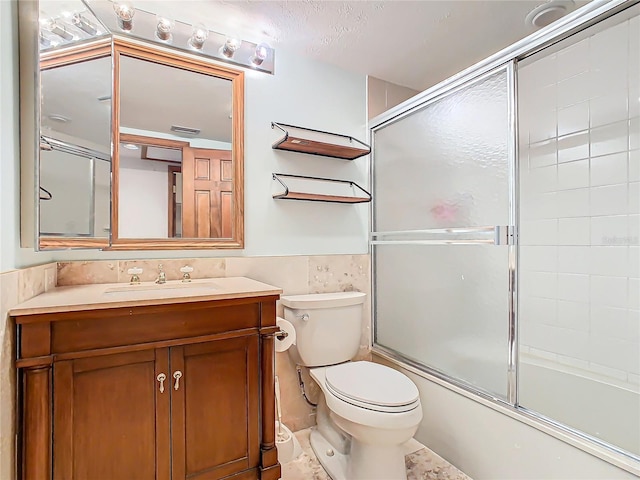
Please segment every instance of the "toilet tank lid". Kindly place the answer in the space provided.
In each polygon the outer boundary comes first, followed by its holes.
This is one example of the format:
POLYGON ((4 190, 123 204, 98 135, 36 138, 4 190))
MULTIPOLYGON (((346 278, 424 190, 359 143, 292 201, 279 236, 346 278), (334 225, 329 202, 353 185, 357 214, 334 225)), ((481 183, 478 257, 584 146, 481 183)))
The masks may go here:
POLYGON ((293 295, 281 296, 281 303, 286 307, 297 309, 313 309, 339 307, 362 304, 365 300, 366 294, 361 292, 337 292, 333 293, 310 294, 300 295, 293 295))

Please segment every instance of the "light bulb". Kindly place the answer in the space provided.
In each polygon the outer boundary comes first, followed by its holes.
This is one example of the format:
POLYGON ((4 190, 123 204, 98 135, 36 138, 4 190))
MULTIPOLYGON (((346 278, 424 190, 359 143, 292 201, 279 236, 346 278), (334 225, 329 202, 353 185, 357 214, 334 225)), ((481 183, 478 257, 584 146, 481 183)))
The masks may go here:
POLYGON ((58 23, 54 20, 50 20, 48 23, 47 28, 50 32, 62 38, 67 41, 73 40, 74 36, 66 29, 64 25, 58 23))
POLYGON ((193 28, 192 34, 188 42, 189 46, 194 49, 199 50, 203 48, 204 43, 208 37, 209 32, 205 25, 201 24, 196 24, 193 28))
POLYGON ((157 16, 156 19, 157 19, 156 36, 161 40, 167 42, 171 41, 172 37, 172 33, 171 32, 175 24, 175 22, 165 17, 157 16))
POLYGON ((228 58, 232 58, 236 50, 241 46, 242 42, 237 36, 229 36, 226 40, 224 45, 221 47, 220 52, 223 55, 228 58))
POLYGON ((92 36, 96 34, 97 30, 96 26, 79 13, 75 13, 71 19, 72 24, 86 33, 92 36))
POLYGON ((261 43, 255 47, 254 55, 250 59, 251 63, 257 66, 261 65, 267 57, 270 48, 268 44, 264 43, 261 43))
POLYGON ((128 2, 116 2, 113 6, 115 12, 118 18, 119 27, 124 31, 128 31, 132 30, 133 26, 133 18, 135 14, 135 10, 132 5, 128 2))

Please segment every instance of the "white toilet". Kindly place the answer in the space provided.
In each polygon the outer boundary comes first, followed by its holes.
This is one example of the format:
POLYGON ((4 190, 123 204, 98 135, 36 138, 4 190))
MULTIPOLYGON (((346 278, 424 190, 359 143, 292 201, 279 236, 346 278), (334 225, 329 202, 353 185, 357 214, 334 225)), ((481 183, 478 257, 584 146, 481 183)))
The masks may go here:
POLYGON ((422 419, 422 411, 417 387, 409 378, 397 371, 385 366, 366 361, 350 362, 358 351, 361 333, 362 308, 366 295, 359 292, 341 292, 337 293, 287 296, 281 297, 286 319, 293 324, 296 334, 296 343, 290 350, 296 363, 309 367, 311 375, 321 388, 324 395, 318 400, 317 427, 311 432, 311 445, 318 459, 333 480, 406 480, 403 445, 413 437, 422 419))

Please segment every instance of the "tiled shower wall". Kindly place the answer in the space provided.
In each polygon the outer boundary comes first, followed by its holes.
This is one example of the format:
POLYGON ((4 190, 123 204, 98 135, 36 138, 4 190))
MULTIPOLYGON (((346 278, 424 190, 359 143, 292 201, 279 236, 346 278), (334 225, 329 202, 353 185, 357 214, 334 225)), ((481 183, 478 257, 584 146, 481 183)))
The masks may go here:
POLYGON ((640 314, 639 310, 640 192, 640 22, 637 16, 570 46, 520 67, 519 77, 521 243, 520 266, 520 351, 579 368, 595 376, 603 376, 638 385, 640 381, 640 314))

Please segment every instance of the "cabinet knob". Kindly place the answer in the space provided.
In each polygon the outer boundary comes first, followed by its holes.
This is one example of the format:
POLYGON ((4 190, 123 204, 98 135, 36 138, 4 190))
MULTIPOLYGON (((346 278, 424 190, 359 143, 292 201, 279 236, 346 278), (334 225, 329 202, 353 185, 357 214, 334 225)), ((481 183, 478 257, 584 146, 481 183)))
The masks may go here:
POLYGON ((159 373, 156 378, 160 385, 159 388, 160 393, 164 393, 164 380, 166 379, 166 375, 163 373, 159 373))
POLYGON ((174 389, 177 390, 179 389, 179 381, 182 376, 182 372, 178 370, 173 373, 173 377, 175 380, 174 389))

